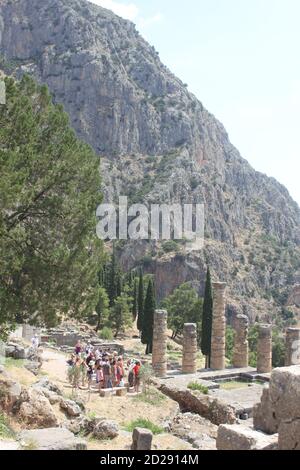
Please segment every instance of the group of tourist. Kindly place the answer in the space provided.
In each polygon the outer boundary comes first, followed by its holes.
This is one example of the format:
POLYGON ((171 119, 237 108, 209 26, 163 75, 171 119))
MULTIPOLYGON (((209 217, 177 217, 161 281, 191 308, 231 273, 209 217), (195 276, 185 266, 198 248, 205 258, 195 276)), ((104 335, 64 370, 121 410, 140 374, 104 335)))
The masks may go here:
POLYGON ((140 371, 141 365, 140 361, 134 359, 130 360, 125 364, 123 358, 118 352, 109 350, 105 351, 95 347, 89 343, 84 346, 80 340, 76 343, 75 349, 70 358, 67 362, 68 366, 68 379, 74 389, 84 388, 88 387, 89 392, 94 381, 99 389, 111 389, 119 387, 125 387, 125 380, 127 375, 128 389, 133 388, 139 394, 140 382, 140 371))

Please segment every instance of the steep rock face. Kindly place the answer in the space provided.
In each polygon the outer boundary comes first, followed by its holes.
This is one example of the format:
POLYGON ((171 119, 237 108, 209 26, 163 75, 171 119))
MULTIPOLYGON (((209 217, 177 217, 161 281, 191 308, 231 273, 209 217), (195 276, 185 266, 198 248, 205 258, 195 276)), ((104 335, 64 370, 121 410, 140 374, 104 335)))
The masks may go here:
POLYGON ((8 58, 18 62, 26 69, 47 83, 58 101, 63 102, 78 133, 99 152, 112 155, 136 153, 154 154, 166 152, 171 148, 185 143, 192 147, 200 162, 206 153, 205 145, 218 148, 218 141, 225 133, 224 129, 162 64, 153 48, 142 39, 132 23, 121 19, 107 10, 95 6, 83 0, 48 0, 41 2, 37 0, 5 0, 1 8, 0 33, 1 52, 8 58), (205 123, 210 123, 210 132, 207 127, 205 123))
POLYGON ((0 49, 2 69, 17 76, 25 72, 31 73, 41 82, 47 83, 57 102, 62 102, 78 135, 88 142, 102 157, 104 193, 107 200, 116 200, 119 195, 127 195, 130 202, 196 202, 205 204, 205 249, 187 251, 184 242, 170 253, 165 253, 160 243, 122 244, 121 259, 124 266, 130 269, 143 261, 146 271, 156 273, 159 298, 166 295, 182 282, 191 281, 202 293, 206 262, 210 264, 214 277, 229 283, 229 301, 234 305, 241 303, 250 317, 255 318, 256 314, 272 315, 275 306, 284 305, 300 265, 300 213, 298 205, 291 199, 286 189, 273 179, 254 171, 231 144, 224 128, 161 62, 155 50, 139 34, 132 23, 118 17, 109 11, 81 0, 0 0, 0 49))

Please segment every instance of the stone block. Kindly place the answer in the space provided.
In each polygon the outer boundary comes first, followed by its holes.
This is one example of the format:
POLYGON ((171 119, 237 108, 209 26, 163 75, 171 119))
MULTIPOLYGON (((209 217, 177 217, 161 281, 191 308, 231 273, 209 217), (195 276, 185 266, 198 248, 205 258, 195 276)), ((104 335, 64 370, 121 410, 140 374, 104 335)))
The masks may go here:
POLYGON ((218 427, 217 444, 217 450, 273 450, 278 448, 278 435, 273 435, 271 436, 242 425, 237 424, 235 425, 222 425, 218 427))
POLYGON ((101 389, 100 392, 100 397, 108 397, 112 395, 113 391, 112 389, 101 389))
POLYGON ((132 445, 131 449, 134 450, 138 450, 142 451, 151 450, 152 444, 153 435, 152 432, 147 429, 139 428, 135 428, 132 435, 132 445))

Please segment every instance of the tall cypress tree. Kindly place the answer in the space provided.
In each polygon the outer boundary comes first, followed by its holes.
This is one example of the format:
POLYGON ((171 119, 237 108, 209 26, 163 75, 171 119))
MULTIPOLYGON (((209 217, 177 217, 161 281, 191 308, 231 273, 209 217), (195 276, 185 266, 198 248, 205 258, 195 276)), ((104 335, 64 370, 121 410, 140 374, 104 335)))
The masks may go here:
POLYGON ((119 268, 116 273, 116 297, 122 296, 121 295, 123 289, 122 282, 122 274, 119 268))
POLYGON ((144 306, 144 283, 142 270, 140 270, 139 278, 138 293, 138 312, 137 327, 140 332, 142 331, 143 327, 144 306))
POLYGON ((112 307, 114 303, 115 297, 116 299, 116 263, 115 250, 113 246, 113 250, 109 266, 108 272, 107 285, 108 283, 107 290, 109 297, 109 303, 110 307, 112 307))
POLYGON ((137 285, 137 281, 136 277, 133 281, 133 302, 132 311, 133 319, 135 322, 138 312, 138 292, 137 285))
POLYGON ((155 295, 153 282, 150 278, 148 285, 147 290, 144 307, 143 327, 142 330, 141 340, 143 344, 146 344, 146 354, 152 353, 153 335, 153 331, 154 313, 156 305, 155 299, 155 295))
POLYGON ((206 358, 206 367, 210 367, 211 345, 212 325, 213 303, 212 290, 210 270, 208 266, 207 271, 205 289, 204 299, 203 306, 202 327, 201 344, 201 349, 202 353, 206 358))

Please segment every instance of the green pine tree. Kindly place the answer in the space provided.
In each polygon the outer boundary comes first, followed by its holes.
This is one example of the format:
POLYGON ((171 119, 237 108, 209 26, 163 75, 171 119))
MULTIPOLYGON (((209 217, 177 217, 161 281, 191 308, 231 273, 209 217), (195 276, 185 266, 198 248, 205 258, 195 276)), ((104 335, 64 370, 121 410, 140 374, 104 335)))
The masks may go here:
POLYGON ((132 308, 132 298, 129 296, 127 291, 125 290, 122 294, 115 299, 114 306, 110 310, 109 320, 111 328, 113 329, 116 338, 120 332, 124 332, 126 328, 132 327, 132 316, 131 312, 132 308))
POLYGON ((206 278, 204 299, 203 306, 202 324, 201 341, 201 349, 202 353, 206 358, 206 367, 210 367, 211 345, 212 325, 213 305, 213 301, 211 279, 210 270, 208 266, 206 278))
POLYGON ((108 319, 109 309, 109 299, 106 290, 101 286, 100 285, 98 292, 98 301, 95 310, 97 317, 96 331, 100 330, 99 329, 104 327, 108 319))
POLYGON ((102 262, 102 243, 97 239, 95 229, 97 222, 95 215, 96 208, 101 202, 99 167, 99 159, 90 147, 78 139, 69 124, 69 119, 62 106, 53 104, 46 86, 37 85, 31 78, 25 75, 19 83, 6 77, 6 106, 0 106, 0 260, 0 333, 7 330, 7 326, 17 321, 54 326, 62 315, 78 317, 95 308, 98 298, 98 285, 97 273, 102 262))
POLYGON ((182 334, 184 325, 186 323, 195 323, 199 324, 201 320, 201 312, 199 306, 201 302, 196 292, 188 282, 181 285, 170 295, 162 302, 162 306, 168 311, 168 325, 171 330, 172 328, 172 337, 173 339, 182 334))
POLYGON ((121 295, 122 291, 122 274, 120 269, 118 269, 116 273, 116 297, 119 297, 121 295))
POLYGON ((151 278, 148 283, 147 291, 145 299, 144 308, 143 327, 142 329, 141 340, 143 344, 146 344, 146 354, 152 353, 153 335, 153 330, 154 314, 156 306, 155 297, 155 292, 153 282, 151 278))
POLYGON ((142 270, 140 270, 139 278, 138 291, 138 310, 137 327, 140 332, 142 331, 143 327, 144 306, 144 283, 142 270))

